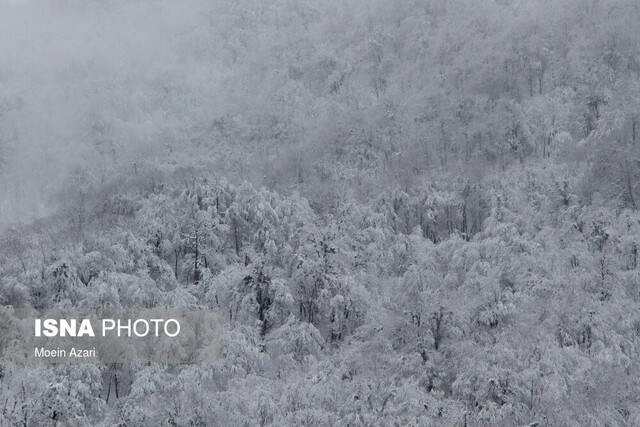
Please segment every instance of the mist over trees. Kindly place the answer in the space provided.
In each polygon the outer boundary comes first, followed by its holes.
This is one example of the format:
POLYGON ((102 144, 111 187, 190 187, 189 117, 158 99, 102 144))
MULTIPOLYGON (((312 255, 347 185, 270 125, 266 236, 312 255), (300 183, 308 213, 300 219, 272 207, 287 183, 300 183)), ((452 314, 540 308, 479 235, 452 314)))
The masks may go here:
POLYGON ((0 425, 534 425, 640 425, 638 348, 640 335, 640 4, 632 0, 534 0, 268 1, 68 0, 60 1, 18 0, 0 3, 0 304, 18 307, 180 307, 195 305, 221 308, 225 317, 225 358, 221 363, 190 365, 0 365, 0 425))

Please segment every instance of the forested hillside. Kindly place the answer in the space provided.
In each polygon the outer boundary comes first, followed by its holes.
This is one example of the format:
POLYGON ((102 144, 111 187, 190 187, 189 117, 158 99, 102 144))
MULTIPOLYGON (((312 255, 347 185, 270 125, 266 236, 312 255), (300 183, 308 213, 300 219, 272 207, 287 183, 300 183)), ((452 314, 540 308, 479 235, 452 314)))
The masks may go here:
POLYGON ((0 362, 0 425, 416 425, 640 425, 640 214, 640 4, 632 0, 532 0, 270 1, 68 0, 57 2, 26 0, 0 4, 0 304, 16 307, 216 307, 225 314, 224 360, 213 364, 19 365, 0 362))

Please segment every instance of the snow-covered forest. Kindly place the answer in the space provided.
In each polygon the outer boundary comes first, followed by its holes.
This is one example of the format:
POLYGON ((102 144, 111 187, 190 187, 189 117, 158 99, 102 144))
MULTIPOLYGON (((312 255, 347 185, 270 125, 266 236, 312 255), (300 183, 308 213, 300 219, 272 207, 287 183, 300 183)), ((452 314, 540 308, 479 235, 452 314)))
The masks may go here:
POLYGON ((0 1, 0 305, 21 308, 79 307, 84 308, 216 307, 225 314, 223 360, 205 364, 0 364, 0 426, 96 425, 251 426, 483 426, 640 425, 640 4, 635 0, 268 0, 261 2, 245 0, 8 0, 0 1))

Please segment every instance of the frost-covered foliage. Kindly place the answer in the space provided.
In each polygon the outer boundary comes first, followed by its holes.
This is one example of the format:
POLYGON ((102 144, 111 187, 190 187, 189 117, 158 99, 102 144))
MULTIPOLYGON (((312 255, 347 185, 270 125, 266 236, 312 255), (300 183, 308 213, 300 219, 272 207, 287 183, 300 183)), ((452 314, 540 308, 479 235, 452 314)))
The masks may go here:
MULTIPOLYGON (((614 197, 619 206, 637 208, 640 188, 637 163, 640 140, 640 30, 640 5, 634 0, 534 0, 530 1, 412 0, 319 0, 223 1, 195 0, 78 1, 10 0, 0 3, 0 198, 0 224, 44 212, 62 200, 74 202, 73 221, 82 224, 88 194, 122 185, 123 176, 134 176, 158 184, 155 166, 192 168, 193 164, 216 170, 236 183, 246 180, 287 192, 294 186, 318 210, 336 209, 337 200, 374 196, 382 188, 407 189, 424 173, 439 169, 465 169, 470 189, 457 195, 472 206, 477 197, 475 181, 486 169, 534 159, 603 160, 588 166, 595 177, 590 197, 614 197)), ((470 205, 463 234, 477 230, 482 220, 470 205)), ((131 210, 136 200, 124 200, 112 209, 131 210)))
MULTIPOLYGON (((218 363, 189 365, 0 365, 0 425, 338 425, 640 425, 640 205, 640 6, 633 0, 473 1, 469 0, 333 1, 64 1, 23 0, 0 3, 0 77, 0 305, 19 307, 217 307, 224 313, 224 359, 218 363)), ((0 336, 0 355, 8 338, 0 336)))
POLYGON ((185 366, 104 365, 83 373, 71 370, 92 368, 2 365, 2 413, 7 423, 203 424, 333 424, 407 424, 512 425, 532 422, 589 424, 632 423, 637 405, 640 314, 639 270, 640 218, 633 209, 614 210, 584 203, 574 190, 585 176, 564 171, 562 186, 555 175, 536 165, 509 168, 504 175, 476 184, 483 220, 473 235, 455 225, 432 228, 414 212, 436 212, 429 221, 439 224, 441 214, 461 215, 466 186, 417 185, 404 192, 386 191, 367 204, 352 202, 320 218, 300 195, 289 196, 213 178, 187 182, 164 175, 162 187, 136 188, 94 201, 81 235, 63 216, 7 232, 1 246, 7 257, 0 270, 2 303, 18 306, 139 307, 200 305, 222 308, 225 316, 225 359, 218 364, 185 366), (124 197, 136 201, 134 210, 122 212, 115 208, 124 197), (79 374, 82 382, 70 380, 79 374))

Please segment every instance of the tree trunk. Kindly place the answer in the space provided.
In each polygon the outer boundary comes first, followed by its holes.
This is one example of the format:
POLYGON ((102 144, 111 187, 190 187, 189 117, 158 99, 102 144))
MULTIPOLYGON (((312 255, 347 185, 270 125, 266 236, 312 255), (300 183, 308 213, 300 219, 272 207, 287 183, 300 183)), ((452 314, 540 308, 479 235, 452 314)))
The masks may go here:
POLYGON ((540 96, 543 92, 543 83, 544 73, 544 69, 540 69, 539 73, 538 74, 539 92, 540 96))
POLYGON ((199 237, 197 232, 196 231, 195 240, 195 247, 194 268, 194 283, 196 284, 199 282, 200 278, 200 272, 198 267, 199 251, 199 237))
POLYGON ((237 226, 236 219, 232 220, 232 225, 234 234, 234 238, 235 248, 236 255, 239 255, 240 248, 239 241, 237 226))
POLYGON ((180 249, 175 249, 174 252, 175 256, 174 275, 177 280, 178 278, 178 262, 181 251, 180 249))

